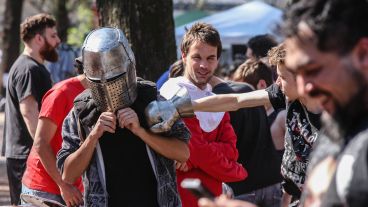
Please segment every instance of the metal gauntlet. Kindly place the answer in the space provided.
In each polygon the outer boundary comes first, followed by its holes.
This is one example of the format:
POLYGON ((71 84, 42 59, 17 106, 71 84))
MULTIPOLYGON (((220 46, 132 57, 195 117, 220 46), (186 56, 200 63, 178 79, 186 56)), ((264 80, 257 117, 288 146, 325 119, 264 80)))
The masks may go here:
POLYGON ((184 118, 193 117, 194 113, 190 97, 186 89, 183 86, 171 99, 163 101, 153 101, 146 107, 145 112, 146 119, 151 131, 155 133, 161 133, 169 131, 175 122, 180 118, 184 118))

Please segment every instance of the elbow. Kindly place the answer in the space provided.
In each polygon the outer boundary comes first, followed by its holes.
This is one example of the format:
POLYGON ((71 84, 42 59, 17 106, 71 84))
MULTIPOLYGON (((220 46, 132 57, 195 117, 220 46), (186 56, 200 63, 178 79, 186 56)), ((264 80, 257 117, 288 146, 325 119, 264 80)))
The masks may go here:
POLYGON ((239 110, 239 107, 235 105, 237 104, 234 104, 233 107, 231 107, 229 111, 235 111, 239 110))
POLYGON ((186 144, 185 148, 184 146, 182 151, 181 149, 180 157, 179 155, 177 161, 182 162, 180 163, 184 163, 189 159, 190 155, 190 151, 188 146, 186 144))
POLYGON ((74 178, 71 176, 66 175, 65 170, 62 174, 62 180, 65 182, 70 184, 75 183, 75 182, 77 179, 78 178, 74 178))
POLYGON ((236 97, 235 102, 231 104, 229 112, 230 111, 236 111, 240 109, 240 101, 238 97, 236 97))
MULTIPOLYGON (((33 117, 35 117, 34 111, 33 111, 29 108, 25 108, 21 109, 21 114, 24 120, 32 120, 33 117)), ((37 115, 36 116, 37 118, 37 115)))

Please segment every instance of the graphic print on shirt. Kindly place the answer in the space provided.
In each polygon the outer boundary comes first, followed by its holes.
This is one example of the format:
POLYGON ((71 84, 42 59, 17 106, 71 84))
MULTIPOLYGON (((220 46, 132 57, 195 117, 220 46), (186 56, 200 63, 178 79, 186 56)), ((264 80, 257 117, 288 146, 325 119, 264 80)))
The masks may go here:
POLYGON ((301 189, 305 179, 305 175, 306 171, 309 161, 309 155, 312 150, 312 147, 318 136, 318 132, 316 128, 312 126, 308 117, 306 109, 302 105, 299 101, 295 101, 289 105, 286 124, 287 132, 285 139, 285 147, 286 149, 283 158, 282 169, 282 173, 284 177, 291 180, 301 189))

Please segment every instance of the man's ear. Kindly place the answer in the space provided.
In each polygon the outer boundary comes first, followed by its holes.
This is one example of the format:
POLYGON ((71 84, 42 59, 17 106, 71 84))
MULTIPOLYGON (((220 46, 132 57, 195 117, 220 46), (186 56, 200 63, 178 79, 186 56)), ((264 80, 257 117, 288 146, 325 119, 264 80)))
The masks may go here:
POLYGON ((186 61, 186 57, 187 57, 186 53, 182 52, 181 55, 181 57, 184 64, 186 61))
POLYGON ((267 85, 265 80, 264 79, 260 79, 257 84, 257 90, 263 89, 267 88, 267 85))
POLYGON ((353 58, 353 64, 359 69, 364 70, 363 72, 367 73, 368 76, 368 38, 361 38, 356 45, 352 52, 353 58))
POLYGON ((38 45, 42 45, 45 40, 43 36, 39 34, 37 34, 34 36, 34 40, 37 44, 38 45))

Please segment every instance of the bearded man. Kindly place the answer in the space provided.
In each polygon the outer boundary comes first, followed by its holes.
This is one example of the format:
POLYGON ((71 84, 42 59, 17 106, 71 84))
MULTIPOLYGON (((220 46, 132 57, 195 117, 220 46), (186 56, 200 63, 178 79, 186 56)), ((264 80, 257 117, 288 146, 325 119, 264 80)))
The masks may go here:
POLYGON ((287 67, 297 75, 297 84, 299 92, 302 96, 308 96, 317 101, 323 106, 324 112, 323 118, 324 130, 319 142, 313 154, 304 192, 302 206, 321 206, 325 207, 348 206, 368 206, 368 164, 367 160, 368 148, 368 58, 368 26, 364 20, 368 18, 368 2, 363 0, 310 0, 303 0, 294 5, 288 10, 284 32, 288 35, 285 42, 287 50, 285 63, 287 67))
POLYGON ((10 69, 6 95, 4 144, 2 154, 6 156, 7 171, 9 183, 11 200, 11 205, 16 205, 20 203, 21 181, 26 165, 26 161, 32 145, 35 134, 39 112, 43 95, 51 88, 52 84, 49 72, 43 64, 45 60, 53 62, 57 61, 58 57, 55 48, 59 45, 60 41, 56 31, 56 21, 51 15, 41 13, 27 18, 20 26, 20 32, 21 38, 24 43, 24 52, 19 56, 10 69))

